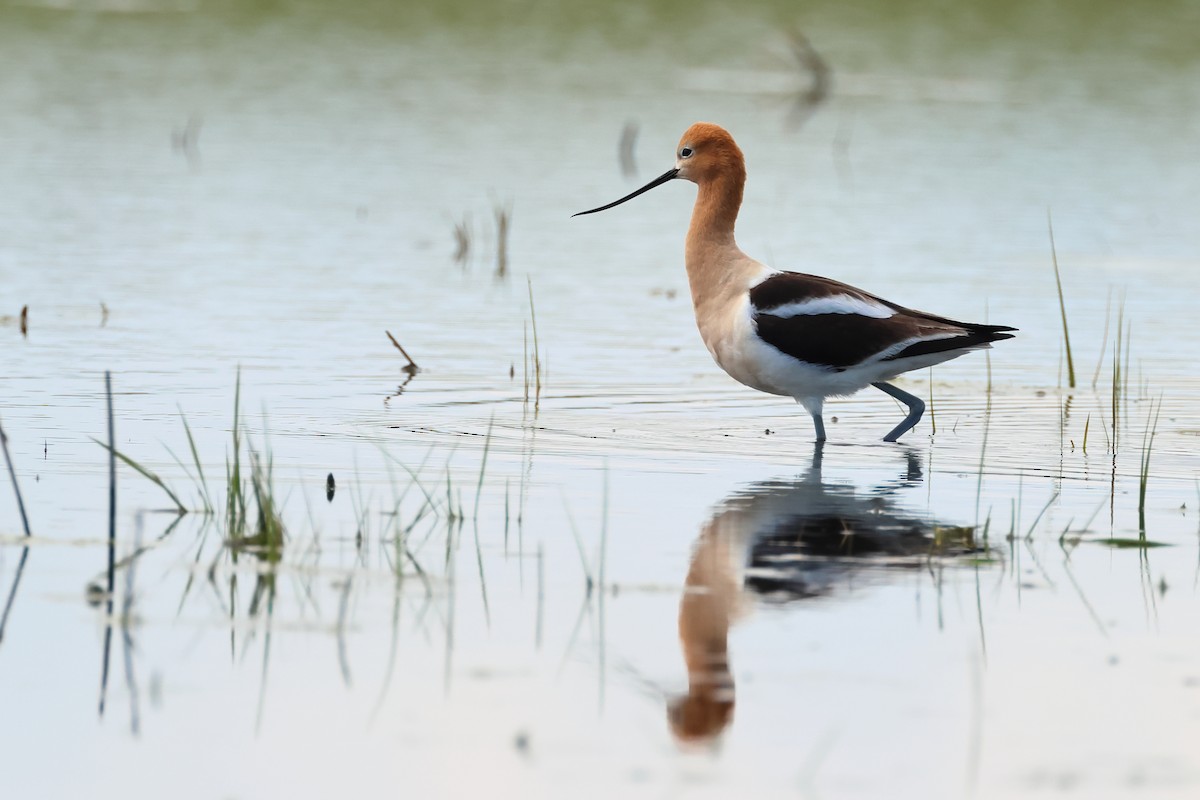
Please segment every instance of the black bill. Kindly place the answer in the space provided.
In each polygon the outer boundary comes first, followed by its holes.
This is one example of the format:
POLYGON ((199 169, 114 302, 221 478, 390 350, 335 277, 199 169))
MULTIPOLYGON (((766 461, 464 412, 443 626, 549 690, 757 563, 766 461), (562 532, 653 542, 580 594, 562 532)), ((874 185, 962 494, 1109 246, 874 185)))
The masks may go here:
POLYGON ((678 175, 679 168, 672 168, 665 173, 639 189, 620 199, 606 205, 571 215, 576 216, 590 214, 610 209, 673 179, 678 175))

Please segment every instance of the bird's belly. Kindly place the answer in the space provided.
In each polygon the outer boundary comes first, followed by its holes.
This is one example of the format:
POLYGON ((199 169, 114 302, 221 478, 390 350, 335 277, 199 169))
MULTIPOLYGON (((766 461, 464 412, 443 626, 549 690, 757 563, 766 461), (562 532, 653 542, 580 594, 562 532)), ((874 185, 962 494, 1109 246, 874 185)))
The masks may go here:
POLYGON ((865 387, 871 381, 856 370, 840 371, 802 361, 786 354, 759 338, 748 308, 743 313, 729 317, 721 328, 700 331, 705 343, 717 364, 734 379, 747 386, 767 393, 799 399, 806 398, 848 395, 865 387))
POLYGON ((806 396, 814 392, 827 370, 797 361, 761 340, 757 335, 753 322, 747 313, 741 318, 734 318, 720 330, 701 331, 706 345, 717 364, 728 374, 740 383, 763 392, 790 397, 806 396))
POLYGON ((743 337, 731 337, 711 342, 709 349, 718 365, 735 380, 754 389, 773 394, 794 397, 811 394, 813 385, 820 381, 822 369, 803 364, 783 354, 751 334, 743 337))

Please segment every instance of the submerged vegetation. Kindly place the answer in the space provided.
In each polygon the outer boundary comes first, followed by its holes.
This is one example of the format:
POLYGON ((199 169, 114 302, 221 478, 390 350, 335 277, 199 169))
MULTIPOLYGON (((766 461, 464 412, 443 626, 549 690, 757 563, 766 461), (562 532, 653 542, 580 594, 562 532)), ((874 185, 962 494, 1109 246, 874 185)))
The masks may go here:
MULTIPOLYGON (((285 534, 280 505, 273 482, 272 457, 265 441, 259 450, 251 445, 245 435, 240 406, 241 398, 241 376, 239 371, 235 384, 232 420, 230 431, 232 447, 226 458, 225 467, 223 523, 223 540, 231 548, 238 550, 252 550, 271 563, 279 562, 285 540, 285 534), (248 462, 248 471, 243 468, 243 458, 248 462)), ((199 508, 189 508, 170 485, 157 473, 112 445, 93 439, 113 456, 161 489, 175 504, 174 511, 180 516, 195 512, 211 519, 218 515, 194 436, 185 415, 180 410, 180 419, 192 458, 194 473, 167 447, 168 452, 187 477, 192 481, 200 502, 199 508)))

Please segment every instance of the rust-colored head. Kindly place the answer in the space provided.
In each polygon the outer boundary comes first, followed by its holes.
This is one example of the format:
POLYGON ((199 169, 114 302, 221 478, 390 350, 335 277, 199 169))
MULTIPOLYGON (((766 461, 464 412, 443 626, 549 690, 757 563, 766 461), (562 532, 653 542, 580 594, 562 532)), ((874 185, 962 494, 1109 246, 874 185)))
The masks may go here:
POLYGON ((699 184, 724 176, 733 176, 745 180, 745 162, 742 152, 728 131, 713 123, 697 122, 688 128, 680 139, 676 154, 677 177, 689 180, 699 184))
POLYGON ((641 188, 614 202, 573 215, 577 216, 594 213, 612 208, 675 178, 682 178, 700 184, 723 177, 731 177, 738 185, 737 198, 740 203, 740 183, 745 181, 745 165, 742 153, 730 134, 720 126, 710 123, 698 122, 690 126, 684 134, 676 151, 676 166, 641 188))

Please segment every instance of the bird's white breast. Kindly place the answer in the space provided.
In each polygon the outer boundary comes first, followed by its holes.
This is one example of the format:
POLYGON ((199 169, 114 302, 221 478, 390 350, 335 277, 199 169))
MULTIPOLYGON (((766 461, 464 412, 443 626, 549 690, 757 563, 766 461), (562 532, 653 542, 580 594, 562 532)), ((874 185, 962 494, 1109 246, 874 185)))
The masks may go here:
POLYGON ((826 369, 803 363, 781 352, 758 337, 748 293, 744 292, 735 302, 728 303, 720 314, 710 317, 700 324, 700 332, 708 349, 719 366, 734 379, 754 389, 773 394, 792 397, 808 396, 828 373, 826 369))

